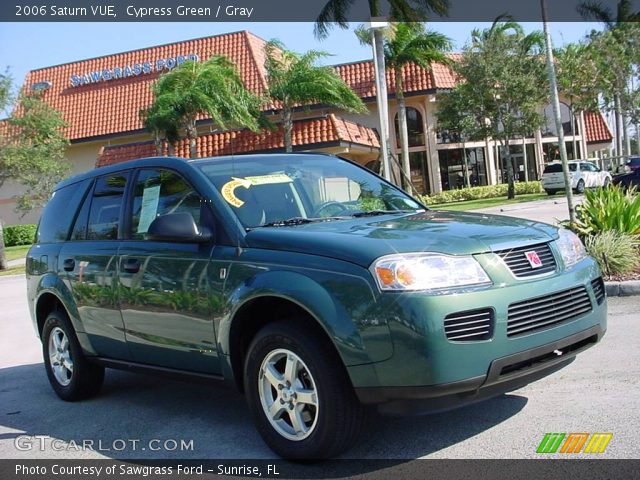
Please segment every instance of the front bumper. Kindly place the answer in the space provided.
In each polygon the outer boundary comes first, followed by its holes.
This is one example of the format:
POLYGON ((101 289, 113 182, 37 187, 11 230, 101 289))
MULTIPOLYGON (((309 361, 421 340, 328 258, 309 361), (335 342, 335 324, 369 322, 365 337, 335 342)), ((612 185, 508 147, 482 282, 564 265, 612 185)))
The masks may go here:
POLYGON ((605 334, 599 324, 574 335, 525 351, 499 358, 491 362, 488 374, 445 384, 415 387, 371 387, 357 388, 356 393, 361 403, 379 405, 378 409, 382 413, 398 415, 428 413, 453 409, 487 399, 522 387, 555 372, 571 363, 577 354, 596 344, 605 334))
POLYGON ((475 256, 495 283, 490 287, 443 295, 428 295, 417 293, 395 295, 381 295, 378 306, 388 322, 393 342, 393 356, 388 360, 348 368, 357 395, 364 404, 378 404, 379 409, 391 413, 424 412, 448 409, 513 390, 539 379, 567 365, 576 354, 599 341, 606 330, 607 305, 606 298, 596 298, 593 281, 601 276, 595 260, 588 257, 570 269, 541 277, 522 280, 514 279, 509 270, 490 253, 475 256), (509 333, 509 308, 514 303, 543 297, 583 286, 590 303, 590 309, 559 322, 520 334, 509 333), (445 333, 444 320, 449 315, 475 309, 490 309, 493 313, 493 329, 490 338, 471 341, 451 341, 445 333), (554 350, 562 350, 562 355, 553 354, 554 350))

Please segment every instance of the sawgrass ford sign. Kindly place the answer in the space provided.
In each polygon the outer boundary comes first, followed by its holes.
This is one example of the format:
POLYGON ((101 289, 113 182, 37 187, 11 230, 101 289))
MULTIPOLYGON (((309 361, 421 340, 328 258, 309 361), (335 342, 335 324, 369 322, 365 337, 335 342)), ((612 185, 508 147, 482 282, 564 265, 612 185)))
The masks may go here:
POLYGON ((75 74, 70 77, 70 82, 72 87, 78 87, 84 85, 125 78, 167 70, 171 70, 186 61, 199 61, 198 55, 192 53, 184 56, 180 55, 173 57, 155 59, 129 65, 123 65, 105 69, 79 74, 75 74))

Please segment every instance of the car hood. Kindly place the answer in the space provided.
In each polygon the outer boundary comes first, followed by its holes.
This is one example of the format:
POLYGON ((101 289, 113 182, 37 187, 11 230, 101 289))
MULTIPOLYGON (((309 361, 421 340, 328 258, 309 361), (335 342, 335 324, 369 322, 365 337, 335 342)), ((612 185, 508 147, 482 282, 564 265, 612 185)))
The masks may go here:
POLYGON ((471 213, 451 212, 429 210, 413 214, 390 214, 382 216, 337 220, 292 226, 255 228, 247 233, 246 240, 249 247, 296 252, 337 258, 367 267, 377 258, 386 254, 415 252, 436 252, 454 255, 482 253, 503 248, 540 242, 546 242, 557 238, 557 228, 550 225, 506 216, 471 213))

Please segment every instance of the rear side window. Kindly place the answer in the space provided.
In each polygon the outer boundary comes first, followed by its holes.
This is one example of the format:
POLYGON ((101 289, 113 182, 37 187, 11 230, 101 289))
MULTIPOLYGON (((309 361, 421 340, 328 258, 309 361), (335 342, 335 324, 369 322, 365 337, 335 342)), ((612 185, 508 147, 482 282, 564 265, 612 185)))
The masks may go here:
POLYGON ((68 237, 70 228, 76 212, 91 182, 91 178, 83 181, 66 186, 54 192, 54 193, 44 209, 37 232, 36 239, 36 243, 46 243, 66 241, 68 237))
POLYGON ((118 229, 123 199, 127 181, 128 173, 118 173, 116 174, 104 176, 97 179, 92 198, 87 228, 87 240, 116 240, 118 237, 118 229))

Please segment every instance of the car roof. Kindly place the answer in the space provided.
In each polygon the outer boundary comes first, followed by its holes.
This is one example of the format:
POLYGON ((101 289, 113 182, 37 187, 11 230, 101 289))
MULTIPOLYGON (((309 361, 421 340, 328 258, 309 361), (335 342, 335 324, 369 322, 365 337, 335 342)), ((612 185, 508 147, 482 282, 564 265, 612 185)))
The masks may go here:
POLYGON ((232 159, 236 162, 241 163, 247 161, 252 161, 258 158, 264 159, 265 157, 278 158, 287 157, 320 156, 338 158, 336 156, 324 153, 312 152, 298 152, 294 153, 258 154, 220 156, 191 159, 187 159, 180 157, 149 157, 123 162, 108 166, 96 168, 76 175, 63 180, 56 185, 55 190, 92 178, 103 175, 147 166, 160 167, 174 167, 178 165, 205 163, 213 161, 227 161, 232 159))

